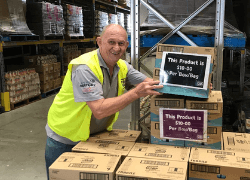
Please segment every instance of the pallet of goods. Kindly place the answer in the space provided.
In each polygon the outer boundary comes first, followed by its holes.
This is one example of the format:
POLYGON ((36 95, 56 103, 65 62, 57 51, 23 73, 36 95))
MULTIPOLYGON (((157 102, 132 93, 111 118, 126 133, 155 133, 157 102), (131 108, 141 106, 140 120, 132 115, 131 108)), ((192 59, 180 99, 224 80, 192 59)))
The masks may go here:
POLYGON ((22 105, 28 104, 34 100, 41 99, 40 85, 39 76, 37 72, 36 72, 34 68, 29 68, 31 69, 23 69, 14 71, 10 71, 5 73, 5 77, 6 89, 8 93, 9 91, 10 101, 10 105, 12 110, 18 107, 20 103, 22 105))
POLYGON ((48 92, 48 91, 52 90, 61 86, 61 79, 60 75, 61 71, 61 63, 59 62, 57 62, 57 58, 56 55, 37 55, 33 56, 28 56, 24 57, 24 61, 27 66, 35 68, 36 72, 38 72, 40 81, 41 88, 41 92, 44 93, 48 92))
POLYGON ((41 39, 47 40, 54 39, 63 39, 63 33, 65 25, 65 22, 63 18, 63 10, 62 6, 58 5, 56 5, 46 2, 38 2, 34 3, 27 3, 27 11, 26 15, 27 23, 29 27, 32 32, 38 35, 40 35, 41 39))
POLYGON ((69 40, 74 39, 84 39, 83 26, 83 12, 82 7, 74 6, 75 5, 65 4, 67 5, 63 6, 64 10, 64 18, 66 23, 65 24, 65 38, 69 40))

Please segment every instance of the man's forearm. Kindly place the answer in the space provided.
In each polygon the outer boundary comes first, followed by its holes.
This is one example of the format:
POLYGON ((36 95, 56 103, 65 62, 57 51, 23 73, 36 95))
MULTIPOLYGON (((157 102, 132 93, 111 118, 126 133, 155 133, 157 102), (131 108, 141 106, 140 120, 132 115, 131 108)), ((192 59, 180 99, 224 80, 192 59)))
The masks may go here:
POLYGON ((91 104, 94 106, 89 105, 89 102, 88 104, 92 110, 93 114, 94 114, 95 118, 100 119, 111 115, 123 109, 128 105, 140 97, 136 94, 134 89, 131 90, 117 97, 104 99, 98 100, 99 101, 98 104, 91 104))

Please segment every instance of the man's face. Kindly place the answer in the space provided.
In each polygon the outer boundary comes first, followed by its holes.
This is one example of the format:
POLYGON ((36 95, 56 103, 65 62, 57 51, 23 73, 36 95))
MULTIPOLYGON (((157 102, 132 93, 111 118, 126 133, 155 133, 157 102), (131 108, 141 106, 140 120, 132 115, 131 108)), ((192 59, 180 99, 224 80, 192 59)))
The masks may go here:
POLYGON ((127 40, 127 38, 126 31, 122 28, 118 26, 113 26, 106 29, 106 30, 102 37, 98 37, 97 40, 98 45, 100 50, 101 55, 106 63, 111 66, 114 66, 121 57, 125 52, 129 44, 129 43, 127 40))

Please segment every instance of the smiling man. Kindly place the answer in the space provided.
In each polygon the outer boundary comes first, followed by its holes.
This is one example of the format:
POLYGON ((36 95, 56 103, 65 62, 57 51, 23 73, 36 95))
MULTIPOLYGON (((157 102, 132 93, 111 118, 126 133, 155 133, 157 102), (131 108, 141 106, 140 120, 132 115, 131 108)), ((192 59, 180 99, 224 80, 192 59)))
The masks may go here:
POLYGON ((70 62, 63 84, 60 91, 56 96, 52 104, 48 113, 47 124, 45 128, 47 135, 47 140, 45 152, 45 156, 47 172, 50 165, 64 152, 70 152, 73 147, 80 141, 86 141, 90 134, 96 133, 105 130, 111 130, 118 117, 119 111, 137 99, 149 95, 157 95, 161 94, 153 89, 164 87, 159 85, 159 81, 154 81, 136 70, 124 60, 120 59, 125 52, 129 44, 127 40, 127 34, 124 28, 116 24, 109 24, 103 31, 100 37, 96 38, 99 49, 82 55, 70 62), (125 87, 127 81, 136 87, 123 94, 125 87))

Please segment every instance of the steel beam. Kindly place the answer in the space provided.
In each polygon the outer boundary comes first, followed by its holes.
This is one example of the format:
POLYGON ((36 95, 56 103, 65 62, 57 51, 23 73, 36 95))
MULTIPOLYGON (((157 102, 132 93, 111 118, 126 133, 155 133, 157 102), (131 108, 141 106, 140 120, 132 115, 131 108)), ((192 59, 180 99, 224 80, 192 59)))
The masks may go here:
MULTIPOLYGON (((139 7, 140 9, 139 0, 131 0, 131 21, 132 25, 131 38, 131 62, 134 68, 138 70, 140 70, 139 63, 140 51, 139 47, 140 49, 140 20, 139 16, 140 14, 139 7)), ((140 99, 139 99, 135 101, 134 101, 131 106, 131 112, 132 112, 131 116, 130 129, 133 130, 139 130, 138 122, 137 122, 140 117, 140 99)))
MULTIPOLYGON (((197 46, 196 44, 192 42, 189 38, 180 32, 179 30, 191 20, 198 14, 202 11, 214 1, 215 0, 209 0, 207 1, 195 11, 191 14, 181 23, 176 27, 175 27, 170 23, 169 25, 168 21, 158 13, 157 16, 158 17, 162 20, 165 19, 167 22, 163 21, 164 22, 169 26, 170 24, 171 26, 169 27, 173 30, 170 32, 159 41, 158 43, 163 43, 173 35, 176 33, 182 37, 185 40, 192 46, 197 46)), ((157 44, 150 49, 140 58, 139 63, 149 55, 156 50, 157 46, 157 44)), ((156 12, 153 8, 142 0, 140 0, 144 6, 145 5, 147 8, 151 8, 149 10, 153 12, 154 13, 156 12)))
POLYGON ((224 27, 225 9, 225 0, 216 0, 216 11, 215 30, 215 44, 214 46, 217 50, 217 56, 216 56, 214 64, 215 66, 213 74, 213 86, 215 90, 221 90, 222 73, 223 63, 223 57, 224 39, 224 27))

